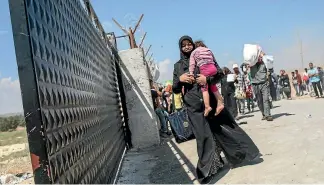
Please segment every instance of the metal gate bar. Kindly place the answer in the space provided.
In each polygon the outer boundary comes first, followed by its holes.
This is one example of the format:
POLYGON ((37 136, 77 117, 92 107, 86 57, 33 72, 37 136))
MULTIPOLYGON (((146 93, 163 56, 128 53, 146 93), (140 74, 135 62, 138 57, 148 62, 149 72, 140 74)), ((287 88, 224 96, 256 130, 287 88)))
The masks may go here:
MULTIPOLYGON (((78 0, 9 0, 11 16, 22 96, 32 162, 35 176, 35 183, 65 183, 69 184, 82 183, 86 184, 95 183, 109 183, 113 182, 117 168, 126 145, 124 132, 125 126, 122 115, 123 110, 119 88, 116 62, 117 58, 113 53, 102 30, 98 30, 78 0)), ((95 24, 101 24, 96 19, 95 24)))

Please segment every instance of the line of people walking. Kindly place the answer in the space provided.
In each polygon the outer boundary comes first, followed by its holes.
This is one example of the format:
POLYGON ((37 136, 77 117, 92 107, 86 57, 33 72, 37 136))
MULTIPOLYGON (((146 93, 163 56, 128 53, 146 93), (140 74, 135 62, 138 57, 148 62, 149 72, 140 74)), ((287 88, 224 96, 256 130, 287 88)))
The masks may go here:
MULTIPOLYGON (((243 115, 254 111, 255 105, 255 101, 262 115, 262 120, 273 121, 271 113, 272 101, 277 101, 281 99, 281 94, 285 94, 286 99, 291 99, 291 92, 290 79, 285 70, 280 70, 280 75, 276 75, 266 62, 267 54, 258 46, 254 46, 255 50, 249 61, 245 60, 242 65, 234 64, 232 67, 233 73, 228 67, 220 68, 211 50, 202 42, 193 42, 192 38, 188 36, 182 36, 179 41, 180 54, 181 58, 174 66, 172 85, 171 83, 162 88, 157 88, 151 80, 151 89, 154 108, 161 125, 160 133, 162 137, 168 137, 173 134, 178 142, 182 142, 190 139, 192 135, 196 138, 198 156, 199 158, 196 170, 197 179, 203 184, 209 183, 213 178, 217 174, 222 170, 225 164, 220 155, 223 152, 229 164, 233 168, 240 164, 257 160, 260 155, 258 148, 252 140, 237 123, 238 115, 243 115), (172 133, 168 129, 171 122, 172 133)), ((322 96, 321 79, 319 70, 315 70, 311 63, 310 68, 307 72, 308 79, 300 76, 296 70, 291 80, 294 85, 300 96, 301 83, 311 83, 317 97, 322 96)))
POLYGON ((263 117, 262 120, 272 121, 273 119, 271 115, 270 110, 272 107, 272 100, 270 91, 270 87, 272 86, 273 82, 269 82, 271 74, 267 74, 266 69, 261 66, 258 70, 265 70, 265 74, 263 76, 259 74, 258 79, 252 79, 251 75, 254 75, 254 78, 260 71, 256 70, 252 71, 249 65, 243 64, 239 67, 239 64, 233 64, 233 74, 229 68, 225 67, 223 69, 225 76, 221 82, 221 89, 225 104, 233 116, 237 119, 239 118, 239 113, 242 115, 246 114, 245 109, 247 108, 248 113, 254 112, 255 102, 257 102, 257 104, 262 113, 263 117))

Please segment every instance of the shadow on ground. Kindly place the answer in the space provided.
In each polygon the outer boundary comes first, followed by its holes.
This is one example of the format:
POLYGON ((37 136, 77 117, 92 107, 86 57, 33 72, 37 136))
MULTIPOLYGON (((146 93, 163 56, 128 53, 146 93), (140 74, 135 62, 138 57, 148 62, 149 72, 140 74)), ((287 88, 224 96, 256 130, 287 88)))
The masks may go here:
POLYGON ((192 164, 173 142, 171 139, 163 139, 160 146, 149 148, 144 150, 132 151, 133 150, 128 151, 125 157, 117 183, 118 184, 193 184, 196 180, 194 172, 195 172, 195 168, 192 164))
POLYGON ((238 117, 238 120, 245 118, 249 118, 255 116, 251 114, 244 114, 246 115, 242 115, 238 117))
MULTIPOLYGON (((150 148, 143 150, 132 150, 128 151, 125 157, 117 182, 117 184, 198 184, 198 180, 196 179, 195 166, 179 148, 179 144, 174 143, 174 141, 170 139, 163 139, 160 146, 150 148)), ((223 157, 225 164, 224 168, 214 177, 210 184, 214 184, 224 177, 229 172, 231 168, 227 161, 225 157, 223 157)), ((235 168, 239 168, 244 166, 255 165, 263 162, 261 155, 252 161, 243 163, 233 167, 235 168)))
MULTIPOLYGON (((260 112, 260 110, 258 109, 248 113, 246 115, 252 115, 253 113, 255 113, 255 112, 260 112)), ((275 105, 271 108, 271 110, 274 109, 281 107, 281 106, 278 105, 275 105)), ((255 108, 259 108, 256 106, 255 108)), ((252 117, 252 116, 249 116, 252 117)), ((243 117, 246 118, 246 117, 243 117)), ((244 116, 245 116, 245 115, 244 116)))
POLYGON ((283 116, 289 116, 294 115, 296 114, 284 113, 278 113, 280 114, 276 114, 272 115, 273 119, 275 119, 279 118, 283 116))
POLYGON ((262 155, 261 153, 258 157, 251 161, 246 161, 238 165, 235 165, 234 168, 238 168, 252 165, 256 165, 261 163, 265 160, 262 158, 261 159, 262 155))

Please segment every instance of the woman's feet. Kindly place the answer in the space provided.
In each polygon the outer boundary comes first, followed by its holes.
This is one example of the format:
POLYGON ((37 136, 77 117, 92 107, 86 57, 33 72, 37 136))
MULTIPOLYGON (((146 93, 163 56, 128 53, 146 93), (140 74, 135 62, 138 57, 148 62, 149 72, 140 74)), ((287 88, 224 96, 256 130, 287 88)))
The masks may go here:
POLYGON ((215 175, 210 175, 212 176, 209 176, 205 178, 202 180, 201 180, 200 184, 209 184, 213 179, 215 175))
MULTIPOLYGON (((214 184, 215 184, 214 179, 218 174, 219 176, 219 172, 220 173, 227 168, 223 167, 222 167, 218 169, 217 172, 217 173, 209 175, 210 176, 206 177, 200 181, 200 184, 210 184, 212 182, 214 184)), ((223 162, 222 158, 220 158, 221 161, 224 165, 224 160, 223 162)))
POLYGON ((217 105, 216 112, 215 111, 215 116, 217 116, 224 108, 224 104, 219 104, 221 105, 217 105))
POLYGON ((207 117, 208 115, 212 110, 212 108, 210 107, 206 107, 204 112, 204 116, 207 117))

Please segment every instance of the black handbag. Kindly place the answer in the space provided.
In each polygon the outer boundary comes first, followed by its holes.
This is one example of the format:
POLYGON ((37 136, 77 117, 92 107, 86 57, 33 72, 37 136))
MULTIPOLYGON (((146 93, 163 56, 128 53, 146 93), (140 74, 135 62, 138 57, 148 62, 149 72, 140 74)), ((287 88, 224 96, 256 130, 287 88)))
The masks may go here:
POLYGON ((172 112, 168 117, 170 123, 171 129, 177 143, 181 143, 195 138, 190 124, 189 123, 188 118, 187 111, 185 107, 183 107, 179 110, 176 110, 175 107, 174 98, 174 94, 172 94, 172 112))

